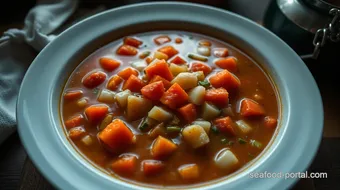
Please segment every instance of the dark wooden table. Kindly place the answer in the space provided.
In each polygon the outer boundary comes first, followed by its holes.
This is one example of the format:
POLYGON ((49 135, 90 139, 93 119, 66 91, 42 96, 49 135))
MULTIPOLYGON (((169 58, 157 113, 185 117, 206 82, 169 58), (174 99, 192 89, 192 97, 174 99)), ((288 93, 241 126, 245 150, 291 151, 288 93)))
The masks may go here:
MULTIPOLYGON (((309 190, 318 189, 340 189, 340 161, 340 121, 338 107, 340 104, 339 98, 340 92, 333 87, 339 87, 339 82, 335 73, 331 74, 321 65, 312 63, 309 67, 317 81, 322 95, 325 112, 325 118, 323 139, 316 157, 309 169, 312 172, 328 172, 328 179, 302 179, 295 185, 293 189, 304 189, 309 190)), ((15 133, 3 144, 0 147, 0 189, 30 189, 45 190, 54 188, 44 178, 39 172, 29 158, 28 158, 17 134, 15 133)), ((270 0, 257 0, 256 3, 252 0, 227 0, 224 5, 227 9, 242 15, 258 22, 262 20, 266 8, 270 0)), ((87 1, 88 3, 81 9, 77 11, 76 16, 85 15, 82 13, 90 8, 95 6, 99 2, 93 1, 87 1)), ((0 24, 0 33, 8 28, 22 26, 22 22, 9 22, 5 24, 0 24)), ((22 11, 27 11, 27 9, 22 9, 22 11)), ((106 1, 100 1, 105 3, 106 1)))

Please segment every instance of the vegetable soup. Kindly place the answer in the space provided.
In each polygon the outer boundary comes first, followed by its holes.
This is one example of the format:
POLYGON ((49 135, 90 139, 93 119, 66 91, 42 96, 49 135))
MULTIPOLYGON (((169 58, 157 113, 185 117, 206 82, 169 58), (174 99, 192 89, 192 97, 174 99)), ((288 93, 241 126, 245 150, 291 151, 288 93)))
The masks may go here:
POLYGON ((278 98, 273 85, 266 73, 247 55, 230 45, 210 37, 186 32, 162 31, 157 33, 151 32, 122 38, 99 49, 84 60, 71 75, 66 84, 61 99, 61 116, 67 136, 77 149, 91 161, 108 172, 114 177, 130 181, 163 186, 185 185, 205 182, 227 176, 241 168, 260 154, 269 143, 277 127, 279 112, 278 98))

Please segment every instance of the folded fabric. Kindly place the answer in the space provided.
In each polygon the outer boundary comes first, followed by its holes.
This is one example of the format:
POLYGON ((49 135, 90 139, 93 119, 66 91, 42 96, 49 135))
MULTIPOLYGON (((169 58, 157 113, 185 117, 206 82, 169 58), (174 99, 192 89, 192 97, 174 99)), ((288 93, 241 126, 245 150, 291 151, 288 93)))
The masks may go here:
POLYGON ((31 9, 25 19, 24 28, 20 30, 18 29, 11 29, 5 32, 0 39, 0 144, 11 134, 15 131, 16 121, 15 113, 17 97, 22 79, 28 67, 39 51, 45 47, 55 36, 50 34, 65 22, 74 12, 78 4, 78 0, 40 0, 35 7, 31 9))

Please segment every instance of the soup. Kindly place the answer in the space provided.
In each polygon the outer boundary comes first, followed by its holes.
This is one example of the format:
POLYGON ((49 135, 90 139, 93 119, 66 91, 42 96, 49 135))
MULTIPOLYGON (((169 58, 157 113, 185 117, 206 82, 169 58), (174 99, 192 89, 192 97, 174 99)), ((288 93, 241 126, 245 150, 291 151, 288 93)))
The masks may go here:
POLYGON ((101 48, 86 58, 73 72, 66 83, 61 100, 61 116, 67 136, 77 149, 91 161, 109 173, 114 177, 129 181, 164 186, 185 185, 201 183, 227 176, 240 169, 260 154, 271 140, 277 125, 279 111, 277 97, 271 81, 261 68, 249 57, 234 47, 218 40, 198 34, 183 32, 162 32, 157 33, 153 32, 124 37, 101 48))

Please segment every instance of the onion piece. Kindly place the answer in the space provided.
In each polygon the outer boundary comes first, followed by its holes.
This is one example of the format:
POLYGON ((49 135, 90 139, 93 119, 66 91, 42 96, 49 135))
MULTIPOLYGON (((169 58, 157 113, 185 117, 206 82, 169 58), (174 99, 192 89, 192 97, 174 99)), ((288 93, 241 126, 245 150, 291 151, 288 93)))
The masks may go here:
POLYGON ((115 96, 114 92, 110 91, 106 89, 102 89, 98 95, 97 101, 98 100, 99 102, 108 103, 114 103, 115 101, 115 96))
POLYGON ((252 131, 252 127, 250 127, 250 125, 243 120, 239 120, 235 122, 237 125, 237 126, 242 133, 247 134, 251 132, 252 131))
POLYGON ((84 136, 81 140, 84 144, 88 146, 92 144, 93 142, 93 141, 90 135, 85 135, 87 136, 84 136))
POLYGON ((197 53, 204 56, 210 56, 211 55, 211 51, 210 47, 204 46, 200 46, 198 47, 197 48, 197 53))
POLYGON ((225 148, 221 150, 215 155, 214 161, 217 167, 221 168, 219 169, 224 169, 229 170, 233 169, 237 166, 239 162, 237 158, 233 153, 233 152, 226 148, 225 148))

